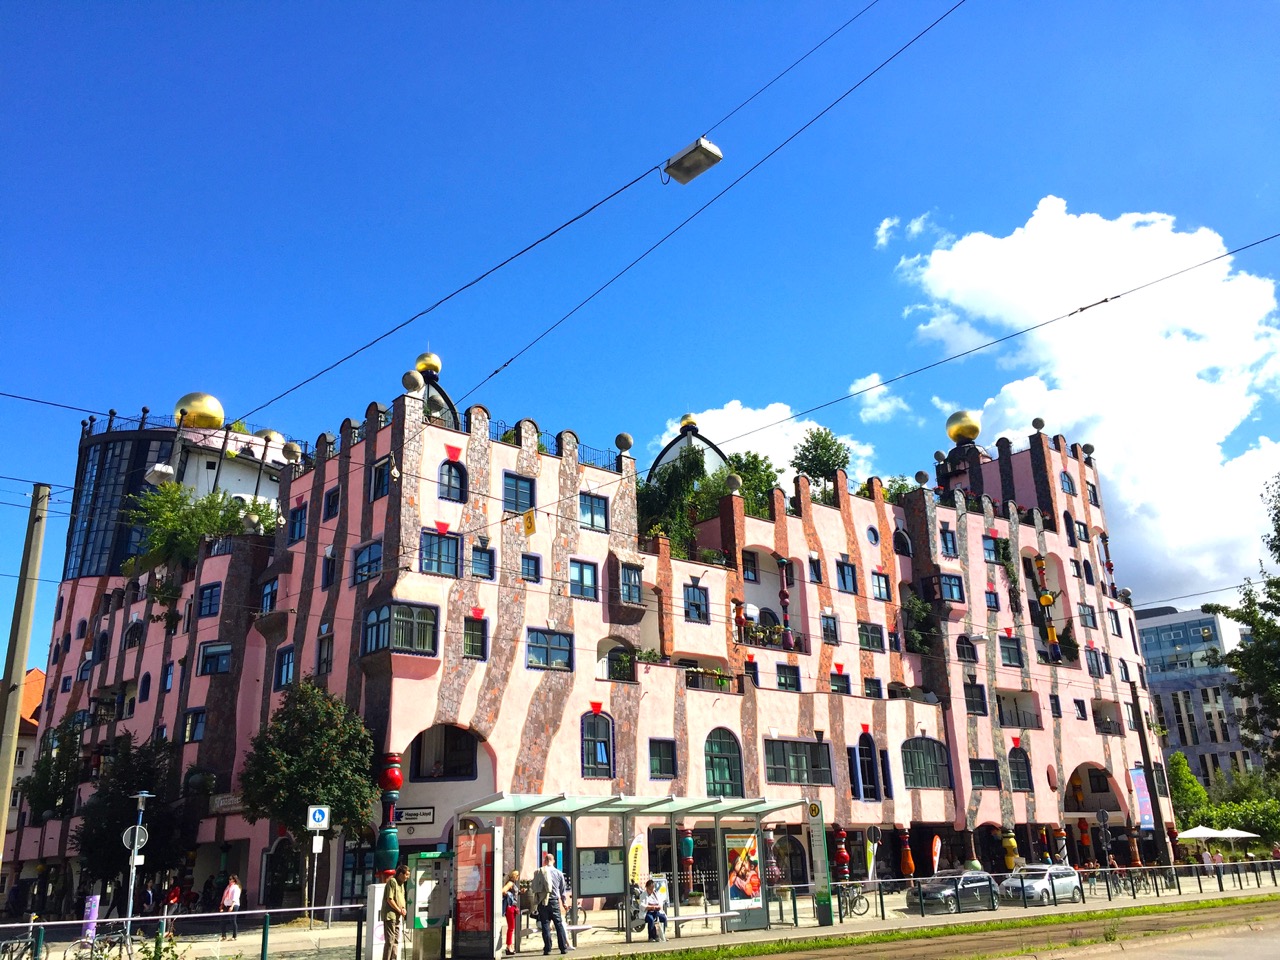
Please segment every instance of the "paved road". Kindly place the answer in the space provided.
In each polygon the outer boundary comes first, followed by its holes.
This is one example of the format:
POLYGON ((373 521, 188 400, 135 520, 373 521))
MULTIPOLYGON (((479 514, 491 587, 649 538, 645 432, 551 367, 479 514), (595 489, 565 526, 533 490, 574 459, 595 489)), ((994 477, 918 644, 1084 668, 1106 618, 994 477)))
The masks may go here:
POLYGON ((1257 924, 1258 929, 1240 932, 1210 934, 1206 933, 1186 940, 1170 942, 1168 938, 1162 938, 1164 942, 1149 944, 1125 943, 1122 956, 1136 960, 1236 960, 1242 957, 1262 958, 1280 956, 1280 914, 1269 923, 1257 924))

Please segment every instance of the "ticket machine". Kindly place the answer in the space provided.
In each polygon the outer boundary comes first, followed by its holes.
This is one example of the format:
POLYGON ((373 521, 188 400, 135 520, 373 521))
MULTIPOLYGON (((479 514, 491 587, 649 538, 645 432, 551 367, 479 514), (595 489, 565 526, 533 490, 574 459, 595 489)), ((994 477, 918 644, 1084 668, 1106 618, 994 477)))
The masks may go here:
POLYGON ((415 853, 408 856, 410 879, 406 896, 408 915, 411 920, 413 960, 443 960, 445 953, 445 936, 453 901, 453 863, 455 855, 452 851, 415 853))

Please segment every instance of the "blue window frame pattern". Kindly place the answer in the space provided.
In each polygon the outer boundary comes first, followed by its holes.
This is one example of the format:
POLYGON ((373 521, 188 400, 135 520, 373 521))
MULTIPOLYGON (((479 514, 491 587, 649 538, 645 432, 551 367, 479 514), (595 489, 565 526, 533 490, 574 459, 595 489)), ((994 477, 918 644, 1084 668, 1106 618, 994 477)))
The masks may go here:
POLYGON ((1011 790, 1018 792, 1030 792, 1032 788, 1032 778, 1029 758, 1025 750, 1020 747, 1014 747, 1009 751, 1008 758, 1011 790))
POLYGON ((194 709, 186 712, 184 719, 183 743, 189 743, 201 742, 204 736, 206 716, 206 711, 202 709, 194 709))
POLYGON ((219 613, 222 583, 207 584, 201 587, 198 596, 198 614, 200 618, 215 616, 219 613))
POLYGON ((270 613, 275 610, 278 596, 278 578, 272 578, 263 585, 261 593, 260 608, 260 612, 264 614, 270 613))
POLYGON ((946 747, 938 741, 927 737, 917 737, 903 741, 902 750, 904 785, 909 789, 951 789, 952 783, 949 762, 946 747))
POLYGON ((334 487, 327 490, 324 495, 322 511, 322 520, 328 520, 336 517, 339 511, 341 502, 341 497, 340 488, 334 487))
POLYGON ((829 785, 833 783, 830 751, 828 742, 787 741, 765 739, 766 776, 767 782, 790 784, 810 784, 829 785))
POLYGON ((353 584, 358 584, 380 577, 382 570, 382 544, 379 540, 355 549, 353 557, 353 584))
POLYGON ((494 580, 496 564, 495 557, 495 551, 491 548, 484 548, 474 547, 472 551, 471 573, 473 577, 486 580, 494 580))
POLYGON ((387 457, 375 463, 369 468, 370 472, 368 489, 370 502, 374 501, 388 495, 390 487, 392 468, 391 458, 387 457))
POLYGON ((699 585, 688 584, 684 585, 684 613, 686 621, 706 624, 710 622, 709 597, 708 589, 699 585))
POLYGON ((1062 491, 1069 496, 1075 496, 1077 492, 1075 481, 1067 471, 1060 472, 1060 483, 1062 491))
POLYGON ((139 681, 137 697, 137 702, 142 703, 146 702, 150 699, 151 685, 151 674, 148 672, 143 674, 139 681))
POLYGON ((334 556, 326 555, 321 558, 320 569, 320 587, 324 590, 330 589, 336 581, 337 577, 337 561, 334 556))
POLYGON ((627 565, 622 565, 620 572, 620 598, 623 603, 638 605, 642 603, 642 567, 627 565))
POLYGON ((704 764, 706 779, 706 793, 708 797, 743 797, 743 768, 740 744, 734 735, 726 728, 715 728, 708 734, 704 748, 704 764))
POLYGON ((307 527, 307 517, 308 505, 304 504, 290 509, 288 517, 288 542, 292 543, 305 539, 307 527))
POLYGON ((534 479, 522 476, 514 473, 506 472, 504 476, 504 494, 503 505, 504 511, 511 512, 523 513, 536 507, 536 492, 534 479))
POLYGON ((396 652, 433 656, 437 654, 438 630, 438 610, 435 606, 396 604, 373 609, 366 614, 362 637, 361 654, 366 655, 389 647, 396 652))
POLYGON ((595 531, 608 532, 608 501, 606 497, 588 493, 579 493, 579 522, 582 527, 595 531))
POLYGON ((820 617, 820 625, 823 642, 831 645, 839 645, 840 641, 838 619, 833 615, 822 614, 820 617))
POLYGON ((588 713, 582 716, 582 775, 584 779, 611 779, 613 775, 613 732, 611 719, 603 714, 588 713))
POLYGON ((822 563, 820 558, 809 558, 809 578, 812 583, 822 583, 822 563))
POLYGON ((295 678, 295 651, 293 645, 278 649, 276 654, 274 676, 274 689, 278 691, 292 684, 295 678))
POLYGON ((856 746, 848 747, 850 779, 853 799, 862 802, 876 802, 882 799, 877 758, 877 750, 873 737, 867 732, 860 736, 856 746))
POLYGON ((985 595, 986 609, 990 611, 1000 611, 1000 600, 997 591, 988 590, 984 592, 985 595))
POLYGON ((1078 612, 1079 618, 1083 626, 1091 628, 1098 627, 1096 609, 1091 605, 1082 602, 1078 604, 1078 612))
POLYGON ((799 666, 782 663, 777 663, 776 670, 778 689, 799 692, 801 688, 800 670, 799 666))
POLYGON ((859 648, 883 653, 884 647, 884 629, 882 625, 871 623, 860 623, 858 626, 859 648))
POLYGON ((446 534, 423 530, 421 535, 420 550, 420 572, 457 578, 459 570, 459 539, 456 535, 446 534))
POLYGON ((598 600, 598 569, 595 563, 577 560, 570 560, 570 595, 576 598, 590 600, 598 600))
POLYGON ((843 695, 851 695, 852 689, 850 675, 842 673, 832 673, 830 676, 830 692, 843 695))
POLYGON ((942 529, 940 532, 940 551, 943 556, 953 558, 958 557, 958 549, 957 536, 955 531, 950 529, 942 529))
POLYGON ((994 563, 998 562, 996 538, 985 534, 982 539, 984 560, 985 562, 994 563))
POLYGON ((539 555, 531 554, 522 554, 521 561, 521 579, 528 583, 537 583, 541 581, 541 559, 539 555))
POLYGON ((885 601, 891 600, 891 591, 889 577, 884 573, 873 572, 871 575, 873 597, 878 600, 885 601))
POLYGON ((573 670, 573 638, 571 634, 547 630, 529 629, 527 635, 527 645, 526 664, 529 668, 555 670, 573 670))
POLYGON ((170 692, 173 686, 174 668, 174 664, 170 662, 164 665, 162 677, 162 688, 164 692, 170 692))
POLYGON ((65 676, 62 678, 61 689, 62 694, 70 692, 72 685, 72 676, 65 676))
POLYGON ((838 591, 846 593, 856 593, 857 587, 856 569, 853 564, 842 560, 836 562, 837 584, 838 591))
POLYGON ((751 582, 759 582, 758 558, 756 553, 752 551, 743 551, 742 556, 742 573, 744 581, 751 582))
MULTIPOLYGON (((228 643, 219 642, 203 644, 200 649, 199 675, 225 674, 230 672, 231 667, 232 645, 228 643)), ((172 664, 166 667, 166 677, 171 676, 172 664)))
POLYGON ((464 623, 462 654, 465 659, 487 660, 488 650, 488 620, 466 617, 464 623))
POLYGON ((439 499, 456 502, 465 502, 468 495, 468 484, 466 470, 462 465, 453 461, 443 461, 438 470, 438 484, 437 491, 439 499))

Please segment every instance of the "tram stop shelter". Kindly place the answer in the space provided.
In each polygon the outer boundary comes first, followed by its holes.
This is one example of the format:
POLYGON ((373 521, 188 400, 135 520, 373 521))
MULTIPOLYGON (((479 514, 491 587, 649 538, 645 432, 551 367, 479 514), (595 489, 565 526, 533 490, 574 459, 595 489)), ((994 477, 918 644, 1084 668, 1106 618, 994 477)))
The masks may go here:
MULTIPOLYGON (((668 820, 673 852, 679 850, 677 822, 689 820, 712 821, 716 838, 720 838, 722 823, 736 825, 749 824, 756 837, 757 850, 762 849, 762 821, 784 810, 807 805, 806 799, 772 800, 761 798, 707 798, 672 796, 663 797, 618 795, 611 796, 508 794, 500 792, 457 809, 455 813, 454 835, 458 837, 460 824, 466 819, 504 818, 504 828, 511 831, 515 851, 521 851, 521 827, 536 819, 559 816, 569 822, 573 849, 577 849, 577 823, 580 818, 618 818, 625 849, 637 820, 668 820)), ((716 863, 719 895, 721 932, 727 932, 728 877, 724 858, 717 850, 716 863)), ((769 927, 768 909, 745 911, 738 919, 740 929, 769 927)), ((671 920, 679 934, 680 898, 678 892, 671 899, 671 920)), ((571 869, 573 902, 580 901, 580 870, 571 869)), ((762 904, 768 904, 767 871, 762 869, 760 875, 762 904)), ((626 942, 632 941, 631 925, 624 922, 626 942)), ((628 895, 625 857, 623 903, 628 895)), ((678 874, 678 865, 673 854, 673 874, 678 874)), ((519 950, 520 929, 517 925, 516 943, 519 950)))

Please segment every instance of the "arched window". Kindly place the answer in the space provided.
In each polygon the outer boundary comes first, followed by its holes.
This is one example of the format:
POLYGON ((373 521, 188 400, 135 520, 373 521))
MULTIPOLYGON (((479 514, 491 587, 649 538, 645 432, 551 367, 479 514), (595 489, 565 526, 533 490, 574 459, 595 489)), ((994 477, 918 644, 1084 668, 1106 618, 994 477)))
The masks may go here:
POLYGON ((710 732, 705 743, 706 792, 708 797, 743 797, 743 771, 740 745, 734 735, 725 728, 716 728, 710 732))
POLYGON ((850 757, 850 772, 853 798, 864 802, 878 802, 881 798, 878 774, 877 751, 873 737, 868 733, 864 733, 860 737, 856 746, 849 749, 850 757))
POLYGON ((979 663, 978 653, 975 645, 967 635, 962 635, 957 638, 956 645, 956 653, 959 661, 969 663, 979 663))
POLYGON ((913 789, 928 788, 950 788, 952 784, 946 747, 939 741, 926 737, 916 737, 904 741, 902 748, 902 758, 904 770, 904 782, 907 788, 913 789))
POLYGON ((612 720, 605 714, 586 713, 582 718, 582 777, 587 778, 598 778, 611 779, 613 775, 613 751, 612 720))
POLYGON ((87 634, 87 622, 85 619, 81 619, 77 624, 76 633, 76 639, 84 639, 87 634))
POLYGON ((1063 523, 1065 535, 1067 539, 1068 545, 1072 547, 1076 546, 1076 540, 1075 525, 1070 511, 1064 511, 1063 516, 1063 523))
POLYGON ((770 608, 761 608, 758 617, 758 623, 762 626, 777 626, 781 624, 778 617, 770 608))
POLYGON ((109 635, 105 630, 97 636, 94 646, 93 659, 95 663, 102 662, 107 658, 109 651, 109 635))
POLYGON ((1083 562, 1083 572, 1086 583, 1091 585, 1095 583, 1094 573, 1090 561, 1086 559, 1083 562))
POLYGON ((634 651, 625 646, 616 646, 607 653, 607 676, 609 680, 631 682, 636 680, 634 651))
POLYGON ((1031 767, 1027 753, 1020 747, 1014 747, 1009 751, 1008 759, 1010 774, 1010 781, 1012 790, 1022 792, 1030 792, 1032 788, 1031 767))
POLYGON ((894 532, 892 540, 894 553, 896 554, 909 557, 912 556, 912 549, 910 540, 905 531, 899 529, 894 532))
POLYGON ((440 466, 438 474, 438 497, 441 499, 460 502, 466 502, 468 492, 466 471, 464 467, 454 461, 445 461, 440 466))
POLYGON ((1077 490, 1074 480, 1068 472, 1062 471, 1060 474, 1060 481, 1063 492, 1072 496, 1076 495, 1077 490))
POLYGON ((124 636, 123 648, 127 649, 135 647, 141 644, 144 632, 144 626, 142 621, 134 621, 127 626, 124 636))
POLYGON ((363 632, 361 653, 363 655, 387 648, 390 644, 390 607, 385 606, 368 611, 366 618, 363 632))
POLYGON ((151 676, 149 672, 143 674, 139 682, 137 696, 137 702, 142 703, 147 702, 150 696, 151 680, 151 676))

